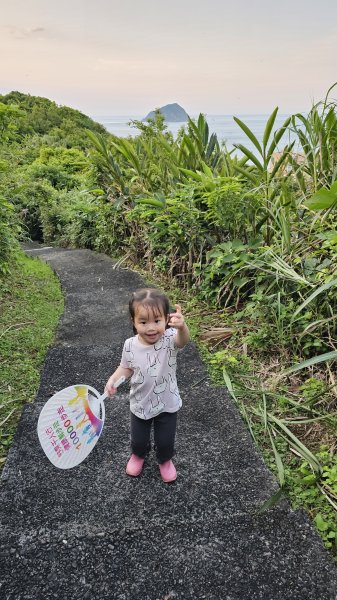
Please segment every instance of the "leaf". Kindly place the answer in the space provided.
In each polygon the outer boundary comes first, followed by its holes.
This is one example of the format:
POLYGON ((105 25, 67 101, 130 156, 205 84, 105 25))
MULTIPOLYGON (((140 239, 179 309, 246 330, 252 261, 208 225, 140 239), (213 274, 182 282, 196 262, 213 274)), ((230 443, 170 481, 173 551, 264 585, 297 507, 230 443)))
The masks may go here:
POLYGON ((280 168, 283 163, 288 158, 291 151, 295 143, 294 141, 293 143, 288 146, 286 146, 282 154, 278 160, 275 164, 271 172, 270 177, 272 180, 280 168))
POLYGON ((266 159, 268 163, 269 161, 277 146, 277 145, 281 139, 288 127, 291 119, 290 116, 284 123, 281 128, 276 131, 273 137, 273 141, 271 143, 269 147, 267 156, 266 159))
POLYGON ((203 171, 208 177, 213 179, 213 175, 212 171, 208 165, 203 161, 201 161, 201 166, 203 170, 203 171))
POLYGON ((185 134, 182 139, 181 146, 181 150, 185 150, 185 146, 186 147, 189 152, 191 156, 195 157, 196 153, 196 150, 191 138, 186 134, 185 134))
POLYGON ((336 181, 331 185, 330 189, 330 193, 331 192, 337 195, 337 181, 336 181))
POLYGON ((337 279, 334 279, 324 284, 315 290, 295 311, 292 317, 291 322, 292 322, 295 317, 316 297, 321 293, 332 287, 337 285, 337 279))
POLYGON ((337 351, 330 352, 313 357, 301 363, 299 363, 283 371, 283 375, 288 375, 295 372, 321 362, 326 362, 332 360, 337 359, 337 351))
POLYGON ((276 107, 273 112, 270 116, 267 122, 264 133, 263 138, 263 147, 264 153, 265 155, 265 151, 271 132, 274 125, 278 110, 278 107, 276 107))
POLYGON ((275 458, 276 464, 278 471, 279 483, 282 488, 285 482, 284 466, 280 455, 277 450, 273 440, 272 435, 269 428, 268 427, 268 431, 271 443, 275 458))
POLYGON ((309 462, 314 471, 320 473, 321 471, 321 466, 318 460, 314 454, 291 432, 286 426, 283 421, 271 414, 268 414, 269 421, 272 421, 283 431, 288 442, 288 444, 291 439, 291 442, 296 448, 303 458, 309 462))
POLYGON ((315 422, 321 420, 328 419, 332 419, 335 415, 336 417, 337 413, 335 412, 330 412, 332 413, 322 415, 318 417, 314 417, 310 419, 285 419, 284 422, 288 424, 306 424, 315 422))
POLYGON ((112 141, 112 144, 125 158, 134 168, 140 177, 142 174, 142 169, 137 155, 135 151, 133 146, 127 139, 119 138, 118 143, 112 141))
POLYGON ((199 182, 202 182, 203 178, 202 175, 191 170, 180 167, 179 166, 179 170, 189 177, 199 182))
MULTIPOLYGON (((328 240, 334 243, 337 238, 337 230, 327 230, 325 231, 317 234, 316 237, 324 241, 328 240)), ((321 265, 321 270, 322 268, 322 263, 321 265)))
POLYGON ((96 189, 91 189, 89 190, 90 192, 91 193, 98 196, 103 196, 105 195, 105 191, 103 189, 99 188, 94 188, 96 189))
POLYGON ((223 368, 223 377, 227 388, 233 399, 237 401, 237 399, 235 395, 231 380, 224 366, 223 368))
POLYGON ((226 327, 213 327, 210 329, 206 330, 201 333, 200 338, 201 340, 216 339, 222 339, 224 340, 229 338, 235 331, 234 329, 226 327))
POLYGON ((304 203, 305 206, 311 210, 316 210, 327 209, 331 207, 337 200, 337 193, 327 189, 323 187, 314 194, 308 199, 304 203))
POLYGON ((317 477, 313 474, 308 474, 310 475, 307 475, 301 479, 301 483, 306 485, 309 486, 313 484, 317 481, 317 477))
POLYGON ((199 136, 204 146, 206 146, 208 142, 209 133, 209 129, 208 124, 203 114, 201 113, 200 112, 198 119, 197 125, 199 133, 199 136))
POLYGON ((256 512, 256 514, 261 514, 271 508, 278 503, 281 499, 283 495, 283 490, 281 487, 277 492, 272 495, 269 499, 262 504, 256 512))
POLYGON ((261 146, 259 142, 253 133, 248 126, 239 119, 240 118, 234 117, 234 120, 239 126, 246 134, 253 144, 257 149, 261 155, 262 157, 262 150, 261 146))
POLYGON ((244 154, 248 157, 247 158, 253 162, 260 172, 261 172, 265 171, 261 163, 250 150, 241 144, 234 144, 234 147, 238 149, 244 154))
POLYGON ((238 165, 234 165, 234 170, 236 171, 245 177, 251 180, 254 184, 254 185, 258 185, 258 179, 253 173, 248 170, 248 168, 246 169, 243 168, 238 165))
POLYGON ((140 199, 136 199, 136 203, 138 204, 147 205, 160 208, 164 208, 165 207, 165 203, 162 201, 152 198, 142 198, 140 199))
POLYGON ((218 149, 218 142, 217 135, 214 133, 212 133, 207 148, 206 154, 206 158, 209 159, 211 156, 215 147, 218 149))
POLYGON ((315 518, 314 521, 319 531, 323 532, 327 530, 329 528, 329 524, 325 521, 324 520, 321 514, 322 513, 318 513, 315 518))

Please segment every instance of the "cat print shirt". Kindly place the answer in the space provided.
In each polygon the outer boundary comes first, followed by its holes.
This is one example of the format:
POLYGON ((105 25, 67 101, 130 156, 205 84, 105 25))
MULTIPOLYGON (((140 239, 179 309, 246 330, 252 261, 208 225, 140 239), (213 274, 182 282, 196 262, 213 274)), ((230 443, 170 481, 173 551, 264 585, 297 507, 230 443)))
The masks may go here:
POLYGON ((134 370, 131 380, 130 407, 131 412, 142 419, 149 419, 163 412, 175 412, 179 410, 182 404, 176 381, 176 366, 178 349, 175 344, 175 329, 171 328, 166 330, 162 337, 153 345, 145 345, 140 342, 137 335, 125 341, 120 366, 126 368, 134 370))

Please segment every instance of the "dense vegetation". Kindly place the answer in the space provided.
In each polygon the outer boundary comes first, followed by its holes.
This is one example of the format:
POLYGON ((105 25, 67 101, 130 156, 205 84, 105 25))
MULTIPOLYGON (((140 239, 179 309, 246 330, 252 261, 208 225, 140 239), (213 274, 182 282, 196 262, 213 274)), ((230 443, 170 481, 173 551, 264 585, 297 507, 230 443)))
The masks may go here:
POLYGON ((48 347, 54 340, 56 327, 63 308, 63 299, 58 279, 48 266, 39 260, 17 255, 16 263, 11 265, 11 273, 5 277, 0 278, 0 392, 0 470, 5 461, 7 453, 11 444, 22 409, 25 404, 33 401, 39 384, 40 372, 48 347))
POLYGON ((241 119, 235 119, 250 143, 230 152, 209 131, 204 115, 188 123, 175 140, 167 130, 159 112, 149 123, 135 122, 140 133, 133 139, 118 139, 81 114, 45 100, 16 93, 0 98, 1 237, 0 268, 4 274, 10 269, 10 254, 19 236, 26 235, 49 243, 90 248, 119 257, 124 263, 134 264, 180 292, 198 338, 207 344, 208 361, 218 379, 220 374, 239 406, 251 432, 279 478, 281 488, 291 495, 295 504, 304 505, 311 514, 327 545, 336 553, 337 536, 336 375, 336 265, 337 243, 336 213, 337 187, 337 105, 328 96, 306 115, 294 114, 275 132, 276 108, 267 122, 262 140, 258 140, 241 119))

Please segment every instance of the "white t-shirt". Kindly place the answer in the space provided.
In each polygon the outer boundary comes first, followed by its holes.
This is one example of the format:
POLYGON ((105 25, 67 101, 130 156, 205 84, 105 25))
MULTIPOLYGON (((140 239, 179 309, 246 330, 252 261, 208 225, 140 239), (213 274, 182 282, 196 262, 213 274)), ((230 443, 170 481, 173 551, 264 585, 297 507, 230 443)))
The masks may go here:
POLYGON ((161 338, 153 345, 145 345, 140 342, 137 335, 125 341, 120 366, 134 370, 131 380, 130 407, 131 412, 143 419, 149 419, 163 412, 173 413, 179 410, 182 405, 176 379, 176 365, 178 348, 175 343, 175 329, 171 328, 166 330, 161 338))

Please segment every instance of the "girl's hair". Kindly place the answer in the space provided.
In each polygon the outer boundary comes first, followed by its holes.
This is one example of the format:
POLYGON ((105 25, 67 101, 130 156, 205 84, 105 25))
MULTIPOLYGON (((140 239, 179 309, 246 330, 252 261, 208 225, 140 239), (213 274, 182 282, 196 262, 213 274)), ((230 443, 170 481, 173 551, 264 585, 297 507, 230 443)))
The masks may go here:
MULTIPOLYGON (((154 288, 142 288, 144 289, 139 289, 132 293, 129 302, 129 310, 133 323, 135 316, 135 305, 140 304, 149 311, 150 308, 155 317, 156 316, 162 315, 166 318, 170 313, 170 305, 169 300, 166 295, 159 290, 154 288)), ((136 335, 137 332, 133 325, 133 330, 136 335)))

